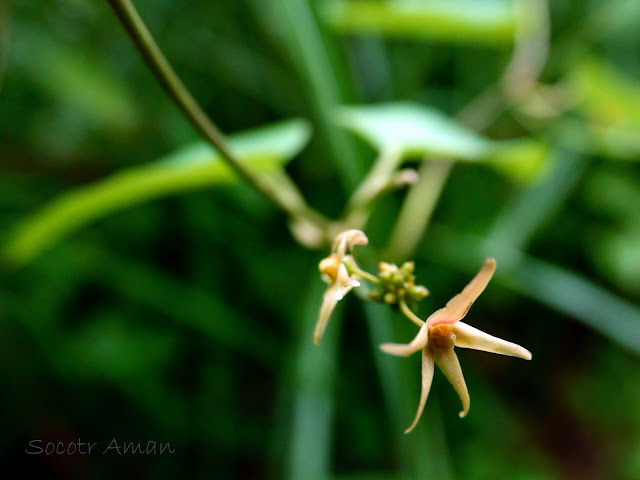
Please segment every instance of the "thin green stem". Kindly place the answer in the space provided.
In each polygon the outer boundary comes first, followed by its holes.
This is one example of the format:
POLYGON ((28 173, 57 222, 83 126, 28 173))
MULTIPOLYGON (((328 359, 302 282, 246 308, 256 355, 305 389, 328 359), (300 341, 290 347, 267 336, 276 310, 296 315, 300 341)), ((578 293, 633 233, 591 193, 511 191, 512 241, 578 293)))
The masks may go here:
POLYGON ((242 164, 231 151, 223 134, 203 110, 177 75, 160 49, 130 0, 108 0, 113 10, 146 63, 155 76, 157 80, 200 134, 220 153, 224 161, 243 179, 279 208, 294 218, 304 217, 314 223, 326 223, 320 215, 309 207, 296 189, 292 188, 283 189, 281 184, 272 182, 266 177, 260 176, 242 164))
POLYGON ((390 189, 394 188, 394 174, 402 159, 401 152, 395 148, 382 151, 365 177, 351 196, 346 207, 345 212, 342 217, 344 225, 353 228, 361 228, 366 223, 371 211, 371 206, 375 200, 390 189))
POLYGON ((350 272, 355 274, 360 277, 374 284, 379 285, 380 283, 380 279, 374 275, 360 268, 355 261, 353 257, 349 255, 342 260, 350 272))
MULTIPOLYGON (((508 66, 496 83, 460 110, 456 116, 459 121, 478 131, 484 130, 494 121, 498 114, 527 95, 535 85, 547 59, 549 36, 549 17, 547 1, 539 2, 535 0, 519 0, 521 8, 518 43, 508 66), (533 15, 540 20, 536 30, 530 30, 530 22, 527 14, 533 15)), ((387 250, 390 257, 399 260, 406 258, 411 254, 426 231, 439 198, 453 166, 452 162, 430 162, 425 159, 419 171, 419 180, 410 190, 404 202, 393 230, 387 250)))
POLYGON ((399 305, 401 310, 404 315, 415 324, 420 327, 422 327, 426 323, 422 320, 411 310, 403 299, 399 299, 399 305))
POLYGON ((418 172, 418 181, 408 193, 399 213, 387 247, 387 256, 396 261, 405 260, 416 247, 427 228, 441 193, 449 176, 453 163, 449 161, 428 161, 424 160, 418 172))
POLYGON ((303 84, 318 136, 330 158, 334 163, 343 185, 349 191, 354 187, 362 172, 357 152, 353 143, 346 133, 337 127, 333 121, 336 108, 343 103, 340 80, 337 75, 340 62, 332 55, 314 15, 312 3, 307 0, 277 0, 273 2, 260 2, 272 5, 278 12, 279 27, 286 41, 286 47, 300 75, 304 80, 303 84))

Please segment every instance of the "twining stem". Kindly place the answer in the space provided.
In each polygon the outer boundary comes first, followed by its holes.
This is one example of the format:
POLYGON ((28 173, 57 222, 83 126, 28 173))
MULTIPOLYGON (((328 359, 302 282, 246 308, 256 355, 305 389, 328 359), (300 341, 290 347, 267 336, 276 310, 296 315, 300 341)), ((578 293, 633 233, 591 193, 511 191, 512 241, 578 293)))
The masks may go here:
POLYGON ((418 181, 407 194, 393 229, 387 249, 387 256, 395 261, 401 261, 408 257, 417 245, 426 230, 453 165, 451 161, 436 160, 432 161, 424 160, 418 172, 418 181))
POLYGON ((351 272, 364 279, 368 281, 377 285, 381 283, 379 278, 372 274, 360 268, 355 261, 352 256, 346 256, 343 261, 347 267, 351 272))
POLYGON ((223 134, 206 114, 175 72, 160 49, 130 0, 108 0, 116 15, 157 80, 200 134, 220 153, 224 161, 243 179, 279 208, 294 218, 304 217, 313 223, 327 223, 322 216, 308 207, 298 190, 290 185, 285 189, 281 183, 272 182, 268 177, 260 176, 242 164, 231 151, 223 134))
POLYGON ((410 320, 418 326, 421 327, 426 323, 422 320, 411 310, 403 299, 400 299, 398 303, 403 314, 410 320))
MULTIPOLYGON (((524 100, 536 84, 547 59, 550 34, 548 5, 547 1, 531 0, 518 0, 521 10, 519 19, 517 45, 513 52, 509 64, 498 81, 460 110, 456 116, 457 120, 476 131, 484 130, 492 123, 501 111, 524 100), (537 20, 532 22, 531 17, 537 20)), ((387 248, 388 256, 397 261, 404 259, 414 250, 428 226, 439 197, 451 171, 452 162, 431 162, 426 159, 419 171, 419 180, 409 191, 402 207, 387 248)))
POLYGON ((351 196, 348 202, 342 218, 344 224, 354 228, 360 228, 365 224, 370 213, 372 203, 378 198, 392 187, 393 180, 393 176, 402 159, 401 153, 398 149, 390 148, 382 151, 365 177, 351 196))

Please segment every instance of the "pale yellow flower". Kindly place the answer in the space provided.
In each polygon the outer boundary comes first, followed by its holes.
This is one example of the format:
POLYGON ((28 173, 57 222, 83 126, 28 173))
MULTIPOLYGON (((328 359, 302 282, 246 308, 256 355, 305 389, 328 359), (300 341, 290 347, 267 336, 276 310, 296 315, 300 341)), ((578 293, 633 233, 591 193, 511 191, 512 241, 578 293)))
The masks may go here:
POLYGON ((355 273, 350 275, 344 262, 349 258, 349 254, 355 245, 367 245, 368 239, 361 230, 348 230, 336 236, 332 248, 332 253, 318 264, 323 278, 329 285, 325 292, 314 332, 314 344, 320 344, 330 317, 338 301, 342 299, 352 288, 360 286, 355 273))
POLYGON ((434 363, 437 364, 454 388, 461 400, 463 408, 459 415, 463 417, 469 412, 470 398, 458 359, 453 347, 467 348, 518 357, 529 361, 532 357, 531 353, 519 345, 494 337, 460 321, 466 314, 473 303, 484 290, 496 269, 496 261, 492 258, 488 258, 479 272, 462 291, 448 302, 445 307, 435 312, 424 322, 415 338, 407 345, 386 343, 381 346, 382 350, 393 355, 407 356, 420 350, 422 351, 422 381, 421 394, 417 412, 412 424, 406 429, 405 433, 412 431, 421 417, 430 389, 434 372, 434 363))

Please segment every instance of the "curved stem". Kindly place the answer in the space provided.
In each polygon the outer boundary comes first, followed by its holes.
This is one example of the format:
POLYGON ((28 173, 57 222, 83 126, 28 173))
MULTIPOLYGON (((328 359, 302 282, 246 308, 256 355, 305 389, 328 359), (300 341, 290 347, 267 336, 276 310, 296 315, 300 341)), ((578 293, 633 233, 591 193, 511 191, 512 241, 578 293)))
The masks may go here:
POLYGON ((292 217, 304 217, 314 223, 327 223, 319 214, 308 207, 299 192, 294 188, 283 189, 279 183, 273 182, 266 177, 259 176, 240 162, 231 151, 223 134, 202 109, 175 72, 160 49, 130 0, 108 0, 116 15, 157 80, 174 101, 191 123, 198 131, 215 149, 219 151, 223 159, 237 174, 278 207, 292 217))
POLYGON ((420 327, 422 327, 426 323, 422 320, 411 310, 403 299, 399 299, 399 305, 401 310, 404 315, 415 324, 420 327))
POLYGON ((387 249, 387 255, 396 262, 407 258, 419 243, 429 225, 431 218, 452 168, 454 162, 441 160, 428 161, 424 160, 418 172, 418 182, 408 191, 392 231, 387 249))
POLYGON ((346 256, 343 261, 349 270, 358 276, 374 284, 379 285, 380 283, 380 279, 374 275, 360 268, 355 261, 352 256, 346 256))

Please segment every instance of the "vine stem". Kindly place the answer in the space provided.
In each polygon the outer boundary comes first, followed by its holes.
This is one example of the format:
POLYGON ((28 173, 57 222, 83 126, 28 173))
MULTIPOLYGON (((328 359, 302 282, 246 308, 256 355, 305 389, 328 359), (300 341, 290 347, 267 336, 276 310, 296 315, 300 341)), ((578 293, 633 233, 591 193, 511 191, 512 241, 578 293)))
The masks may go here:
POLYGON ((453 162, 444 160, 424 160, 418 171, 418 181, 407 194, 392 231, 387 249, 388 256, 395 260, 403 260, 408 257, 418 244, 429 224, 443 189, 453 166, 453 162))
POLYGON ((293 218, 303 218, 325 229, 327 220, 307 205, 299 191, 293 186, 271 181, 266 177, 256 174, 241 163, 231 151, 223 134, 207 115, 180 79, 167 60, 130 0, 107 0, 144 60, 160 84, 195 128, 220 154, 222 158, 236 173, 276 206, 293 218))
POLYGON ((422 320, 411 310, 403 299, 400 299, 399 304, 401 310, 404 315, 410 320, 418 326, 421 327, 426 323, 422 320))

